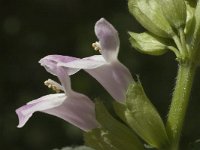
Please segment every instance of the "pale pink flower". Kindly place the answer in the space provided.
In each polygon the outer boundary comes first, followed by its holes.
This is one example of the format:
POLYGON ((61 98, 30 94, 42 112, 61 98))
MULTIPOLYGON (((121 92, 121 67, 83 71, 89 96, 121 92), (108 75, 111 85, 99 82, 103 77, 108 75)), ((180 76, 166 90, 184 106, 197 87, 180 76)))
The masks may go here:
POLYGON ((95 55, 81 59, 68 56, 55 55, 51 55, 47 56, 40 60, 41 65, 45 64, 48 62, 53 63, 58 66, 62 66, 66 68, 69 75, 71 75, 77 72, 81 69, 83 69, 96 79, 111 95, 116 101, 123 103, 125 102, 125 96, 129 83, 133 81, 132 75, 131 74, 127 68, 118 60, 118 55, 120 43, 118 35, 118 33, 114 27, 107 21, 103 18, 101 18, 95 25, 95 33, 99 41, 94 43, 93 42, 93 47, 100 52, 101 55, 95 55))
POLYGON ((95 113, 95 106, 93 102, 86 96, 82 94, 76 92, 71 89, 71 85, 69 75, 68 77, 67 71, 63 68, 54 66, 54 64, 49 63, 44 65, 48 68, 48 71, 57 76, 61 83, 61 84, 58 83, 50 79, 44 82, 50 88, 51 88, 57 92, 61 92, 62 90, 62 93, 49 94, 49 95, 44 96, 32 101, 21 107, 16 110, 19 119, 19 123, 18 127, 23 127, 25 124, 33 114, 33 113, 38 111, 41 112, 56 116, 72 124, 85 131, 89 131, 93 129, 98 127, 98 124, 96 120, 95 113))

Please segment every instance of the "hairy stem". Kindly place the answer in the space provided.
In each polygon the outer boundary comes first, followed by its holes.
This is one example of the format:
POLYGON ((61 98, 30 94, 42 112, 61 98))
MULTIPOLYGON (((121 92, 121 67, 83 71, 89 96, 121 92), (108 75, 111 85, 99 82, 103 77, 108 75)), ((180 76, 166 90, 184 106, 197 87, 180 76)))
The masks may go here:
POLYGON ((171 150, 178 150, 180 137, 185 116, 188 104, 192 86, 193 81, 196 69, 196 65, 192 63, 186 63, 182 64, 179 64, 178 73, 176 81, 176 85, 174 91, 172 99, 172 101, 170 109, 168 116, 167 125, 167 130, 169 137, 171 140, 171 150))

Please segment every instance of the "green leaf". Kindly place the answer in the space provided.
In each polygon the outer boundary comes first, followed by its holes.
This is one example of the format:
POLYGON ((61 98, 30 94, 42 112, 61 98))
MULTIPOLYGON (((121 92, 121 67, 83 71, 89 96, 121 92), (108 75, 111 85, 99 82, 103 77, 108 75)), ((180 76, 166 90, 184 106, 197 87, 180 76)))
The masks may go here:
MULTIPOLYGON (((169 140, 162 120, 156 109, 149 100, 143 90, 142 86, 139 81, 138 83, 134 82, 129 86, 126 97, 126 110, 124 111, 124 115, 121 119, 126 118, 126 121, 129 126, 145 141, 151 146, 156 148, 163 149, 168 146, 169 142, 169 140)), ((116 106, 120 107, 120 105, 116 106)), ((123 110, 123 109, 124 108, 120 109, 123 110)))
POLYGON ((137 50, 142 53, 152 55, 161 55, 167 52, 168 48, 167 43, 167 39, 164 39, 159 37, 146 32, 142 33, 139 33, 129 32, 130 37, 129 40, 132 46, 137 50))
POLYGON ((159 2, 162 9, 164 15, 168 21, 171 25, 171 26, 176 28, 177 29, 181 28, 185 29, 184 28, 186 21, 186 8, 185 1, 183 0, 156 0, 159 2))
POLYGON ((96 105, 96 113, 98 122, 101 124, 101 128, 90 131, 92 132, 85 133, 85 139, 86 145, 97 149, 98 150, 104 149, 113 150, 144 150, 143 144, 142 144, 138 138, 133 132, 133 131, 120 122, 113 118, 106 109, 104 105, 101 102, 97 101, 95 107, 96 105))
POLYGON ((158 36, 163 37, 172 37, 174 34, 173 30, 168 22, 164 16, 159 4, 158 4, 156 0, 128 0, 128 5, 130 13, 136 18, 138 22, 150 32, 158 36))

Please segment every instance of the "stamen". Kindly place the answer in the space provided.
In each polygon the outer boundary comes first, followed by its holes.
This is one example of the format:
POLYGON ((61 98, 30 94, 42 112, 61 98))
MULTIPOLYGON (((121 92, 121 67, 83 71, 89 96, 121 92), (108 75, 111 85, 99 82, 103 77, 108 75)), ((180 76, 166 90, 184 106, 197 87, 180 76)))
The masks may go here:
POLYGON ((93 47, 95 51, 101 51, 101 47, 99 42, 94 42, 96 43, 92 43, 92 47, 93 47))
POLYGON ((43 83, 49 88, 53 90, 57 93, 61 93, 59 92, 63 91, 63 87, 61 85, 54 81, 50 79, 47 80, 43 83))

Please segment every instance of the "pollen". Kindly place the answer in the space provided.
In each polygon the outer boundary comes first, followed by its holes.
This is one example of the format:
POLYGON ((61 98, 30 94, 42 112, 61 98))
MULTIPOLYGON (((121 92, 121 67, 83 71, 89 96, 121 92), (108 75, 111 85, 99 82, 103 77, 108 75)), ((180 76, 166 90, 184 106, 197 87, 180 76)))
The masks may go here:
POLYGON ((99 42, 94 42, 96 43, 92 43, 92 47, 93 47, 95 51, 101 51, 101 47, 99 42))
POLYGON ((59 92, 63 91, 63 89, 61 85, 54 81, 50 79, 46 80, 44 83, 47 87, 51 89, 57 93, 61 93, 59 92))

